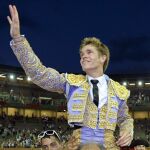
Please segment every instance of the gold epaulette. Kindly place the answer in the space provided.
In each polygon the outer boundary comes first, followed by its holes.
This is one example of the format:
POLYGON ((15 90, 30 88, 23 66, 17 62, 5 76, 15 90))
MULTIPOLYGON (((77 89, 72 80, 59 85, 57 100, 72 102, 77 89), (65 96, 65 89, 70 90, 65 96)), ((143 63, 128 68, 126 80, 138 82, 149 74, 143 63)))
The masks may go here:
POLYGON ((82 75, 68 74, 66 74, 66 79, 70 85, 80 86, 82 83, 86 82, 86 76, 82 75))
POLYGON ((111 83, 114 90, 116 94, 119 98, 123 100, 127 100, 130 95, 130 91, 124 86, 120 84, 119 83, 114 81, 111 79, 111 83))

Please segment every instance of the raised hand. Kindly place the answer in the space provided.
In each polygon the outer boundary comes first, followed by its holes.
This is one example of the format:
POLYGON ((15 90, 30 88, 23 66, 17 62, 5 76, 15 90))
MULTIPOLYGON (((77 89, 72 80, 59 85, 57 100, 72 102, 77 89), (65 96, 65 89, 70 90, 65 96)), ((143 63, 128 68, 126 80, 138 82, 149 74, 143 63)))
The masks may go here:
POLYGON ((16 38, 20 37, 20 26, 18 13, 17 9, 15 5, 9 5, 10 16, 7 16, 8 21, 10 25, 10 33, 11 37, 15 39, 16 38))

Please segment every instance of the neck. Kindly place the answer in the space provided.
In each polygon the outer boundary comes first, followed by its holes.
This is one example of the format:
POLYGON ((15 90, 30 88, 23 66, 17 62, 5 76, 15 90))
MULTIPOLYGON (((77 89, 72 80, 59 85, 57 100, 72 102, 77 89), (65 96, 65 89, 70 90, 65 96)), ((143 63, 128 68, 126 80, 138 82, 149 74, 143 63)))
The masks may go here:
POLYGON ((102 76, 104 74, 103 71, 101 72, 86 72, 86 74, 94 78, 96 78, 102 76))

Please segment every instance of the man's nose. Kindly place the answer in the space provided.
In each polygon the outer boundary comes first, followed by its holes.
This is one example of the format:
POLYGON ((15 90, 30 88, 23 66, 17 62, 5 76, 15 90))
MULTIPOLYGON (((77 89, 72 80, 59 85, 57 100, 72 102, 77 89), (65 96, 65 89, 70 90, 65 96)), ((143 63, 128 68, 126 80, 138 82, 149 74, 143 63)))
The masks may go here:
POLYGON ((87 58, 87 54, 85 54, 87 53, 83 54, 82 58, 83 56, 83 58, 87 58))

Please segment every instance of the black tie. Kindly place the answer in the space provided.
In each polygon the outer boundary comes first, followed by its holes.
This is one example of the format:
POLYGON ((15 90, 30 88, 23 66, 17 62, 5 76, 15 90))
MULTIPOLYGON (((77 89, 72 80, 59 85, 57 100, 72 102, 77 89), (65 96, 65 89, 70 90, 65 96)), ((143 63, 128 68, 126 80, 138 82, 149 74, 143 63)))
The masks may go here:
POLYGON ((91 82, 93 85, 93 100, 94 104, 98 107, 99 99, 99 93, 97 83, 100 81, 96 80, 91 80, 91 82))

